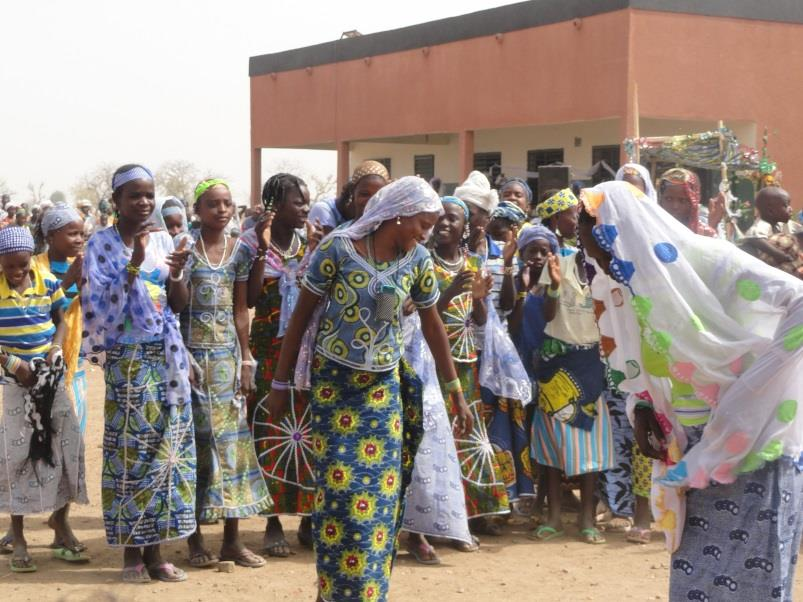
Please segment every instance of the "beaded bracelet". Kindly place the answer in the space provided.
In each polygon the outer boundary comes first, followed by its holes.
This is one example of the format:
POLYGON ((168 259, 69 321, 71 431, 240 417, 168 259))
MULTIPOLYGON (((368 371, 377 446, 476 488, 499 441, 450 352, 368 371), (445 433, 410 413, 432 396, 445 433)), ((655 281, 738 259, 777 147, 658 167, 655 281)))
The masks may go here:
POLYGON ((281 381, 274 379, 271 383, 271 389, 279 391, 286 391, 292 389, 292 384, 288 381, 281 381))
POLYGON ((560 298, 561 290, 560 286, 559 288, 553 290, 551 287, 547 287, 547 295, 551 298, 556 299, 560 298))
POLYGON ((140 266, 137 266, 129 262, 126 266, 126 271, 130 274, 137 276, 139 275, 141 270, 140 266))
POLYGON ((515 270, 514 266, 504 266, 503 271, 503 275, 506 276, 513 276, 515 272, 515 270))
POLYGON ((21 359, 13 355, 8 355, 6 359, 5 369, 10 373, 15 375, 19 368, 22 362, 21 359))
POLYGON ((517 293, 517 297, 516 295, 517 300, 522 300, 526 299, 527 295, 527 291, 524 291, 517 293))

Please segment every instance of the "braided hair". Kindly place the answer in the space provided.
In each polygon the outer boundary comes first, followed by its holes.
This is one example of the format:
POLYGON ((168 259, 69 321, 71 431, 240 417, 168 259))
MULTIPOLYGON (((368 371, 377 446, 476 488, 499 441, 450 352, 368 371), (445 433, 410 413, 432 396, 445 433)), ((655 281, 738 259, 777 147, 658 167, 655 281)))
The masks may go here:
POLYGON ((269 178, 264 185, 262 193, 262 202, 266 211, 271 211, 278 205, 282 204, 286 199, 288 193, 294 189, 301 195, 303 195, 301 188, 307 188, 306 184, 300 177, 287 173, 277 173, 269 178))

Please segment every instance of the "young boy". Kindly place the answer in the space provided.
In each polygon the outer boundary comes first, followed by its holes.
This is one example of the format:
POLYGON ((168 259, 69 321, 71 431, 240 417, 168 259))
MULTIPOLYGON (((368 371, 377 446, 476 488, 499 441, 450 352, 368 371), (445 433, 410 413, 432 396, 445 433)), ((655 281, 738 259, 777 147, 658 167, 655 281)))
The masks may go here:
POLYGON ((29 554, 23 532, 24 515, 53 512, 49 523, 61 545, 53 551, 55 557, 72 562, 86 562, 85 547, 74 537, 67 520, 67 508, 71 502, 88 503, 85 482, 84 447, 75 411, 62 382, 64 367, 61 345, 65 332, 63 317, 65 297, 58 281, 32 265, 31 259, 34 249, 34 240, 27 228, 9 226, 0 231, 0 364, 3 370, 3 411, 0 420, 0 440, 6 457, 0 464, 0 511, 11 513, 13 546, 10 568, 11 572, 34 572, 37 568, 29 554))

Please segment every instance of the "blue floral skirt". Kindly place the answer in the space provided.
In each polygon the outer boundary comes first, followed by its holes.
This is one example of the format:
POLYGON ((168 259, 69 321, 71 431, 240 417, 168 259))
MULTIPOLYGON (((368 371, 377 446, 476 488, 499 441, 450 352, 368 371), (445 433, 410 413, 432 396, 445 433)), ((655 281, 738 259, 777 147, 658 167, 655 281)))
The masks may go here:
POLYGON ((396 541, 401 522, 404 485, 408 483, 417 446, 422 434, 421 415, 421 382, 403 363, 395 370, 380 372, 356 370, 316 355, 312 367, 312 442, 315 458, 316 493, 312 522, 320 596, 327 601, 386 600, 396 541))

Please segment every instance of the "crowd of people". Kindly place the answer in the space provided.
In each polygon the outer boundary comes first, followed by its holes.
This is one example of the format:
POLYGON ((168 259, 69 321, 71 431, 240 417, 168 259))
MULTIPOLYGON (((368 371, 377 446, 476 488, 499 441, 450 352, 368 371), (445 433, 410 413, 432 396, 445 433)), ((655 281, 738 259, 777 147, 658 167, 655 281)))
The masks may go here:
POLYGON ((111 203, 100 209, 59 199, 30 209, 5 198, 0 241, 0 354, 3 406, 0 430, 0 510, 11 515, 11 526, 0 544, 15 574, 38 570, 25 539, 24 518, 48 512, 54 558, 78 564, 92 559, 68 521, 70 505, 88 503, 84 460, 88 364, 103 368, 105 393, 101 495, 107 544, 122 549, 123 582, 184 581, 188 574, 162 556, 161 544, 186 539, 188 566, 199 569, 227 561, 253 569, 293 553, 281 517, 300 516, 298 544, 315 551, 319 600, 385 600, 398 545, 423 564, 439 564, 437 544, 475 553, 484 537, 500 536, 513 518, 530 522, 533 544, 573 536, 590 545, 604 544, 609 531, 624 531, 635 545, 651 541, 653 525, 665 533, 671 553, 670 599, 713 600, 738 592, 740 599, 789 599, 803 525, 803 420, 797 411, 803 389, 803 227, 792 219, 790 196, 780 187, 765 187, 756 193, 756 222, 743 234, 729 225, 724 194, 701 204, 699 177, 677 167, 653 179, 642 165, 625 164, 613 180, 587 189, 548 190, 536 198, 526 180, 511 177, 494 189, 485 174, 474 172, 448 197, 416 175, 393 179, 381 163, 360 163, 339 196, 310 204, 309 189, 297 175, 276 173, 264 184, 260 211, 240 212, 225 179, 200 181, 189 207, 176 197, 156 198, 153 173, 143 165, 123 165, 113 174, 111 203), (240 539, 239 520, 258 515, 266 519, 262 550, 249 550, 240 539), (210 549, 203 534, 223 521, 221 549, 210 549), (577 513, 576 530, 563 521, 567 509, 577 513))

